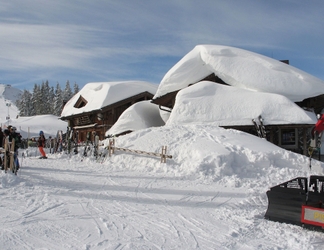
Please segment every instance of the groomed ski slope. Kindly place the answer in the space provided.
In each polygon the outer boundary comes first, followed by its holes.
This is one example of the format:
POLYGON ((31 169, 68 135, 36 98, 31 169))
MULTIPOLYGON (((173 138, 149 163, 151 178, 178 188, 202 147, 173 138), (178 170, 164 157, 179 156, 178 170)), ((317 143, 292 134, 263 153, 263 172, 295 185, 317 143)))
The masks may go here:
POLYGON ((20 158, 23 167, 17 176, 0 172, 0 194, 1 198, 0 213, 0 241, 1 249, 244 249, 319 249, 324 243, 323 233, 310 231, 297 226, 269 221, 263 218, 267 208, 266 190, 272 186, 298 176, 304 176, 310 174, 323 174, 323 164, 315 160, 312 161, 312 171, 309 170, 309 162, 307 158, 279 148, 262 139, 234 130, 226 130, 213 126, 187 125, 146 129, 116 139, 116 146, 153 152, 160 152, 160 146, 168 144, 168 152, 174 157, 163 164, 159 158, 118 152, 103 162, 97 162, 94 157, 70 156, 63 154, 49 155, 47 160, 38 159, 39 153, 30 147, 27 158, 20 158))

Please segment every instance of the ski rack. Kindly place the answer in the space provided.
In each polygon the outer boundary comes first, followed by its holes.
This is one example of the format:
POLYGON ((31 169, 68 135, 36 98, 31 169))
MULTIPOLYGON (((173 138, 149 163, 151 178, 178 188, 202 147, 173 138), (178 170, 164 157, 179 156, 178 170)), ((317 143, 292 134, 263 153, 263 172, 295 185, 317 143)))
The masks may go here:
POLYGON ((8 138, 4 139, 5 143, 4 148, 0 148, 0 154, 2 154, 4 155, 3 159, 4 158, 2 163, 4 168, 6 174, 9 168, 16 176, 17 174, 17 170, 15 166, 14 165, 14 153, 15 155, 14 149, 15 145, 15 141, 9 142, 8 138))
POLYGON ((115 139, 110 139, 109 142, 108 149, 108 153, 110 157, 115 151, 116 150, 133 153, 139 154, 143 154, 151 156, 157 156, 161 158, 161 163, 166 163, 166 158, 172 158, 172 155, 168 155, 166 154, 167 148, 166 146, 162 146, 162 152, 161 154, 157 153, 147 152, 139 150, 135 150, 124 148, 120 148, 115 146, 115 139))
POLYGON ((267 138, 267 134, 265 126, 263 120, 264 122, 264 120, 260 114, 257 119, 252 118, 252 122, 255 127, 257 134, 260 138, 264 138, 265 139, 267 138))

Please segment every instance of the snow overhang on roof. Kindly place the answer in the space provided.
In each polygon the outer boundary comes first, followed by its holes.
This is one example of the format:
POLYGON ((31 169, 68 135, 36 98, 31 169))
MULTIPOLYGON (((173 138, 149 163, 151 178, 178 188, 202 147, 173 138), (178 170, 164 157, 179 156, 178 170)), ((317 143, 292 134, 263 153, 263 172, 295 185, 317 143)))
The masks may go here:
POLYGON ((61 118, 90 112, 101 109, 108 106, 133 96, 144 92, 148 92, 154 95, 156 91, 158 86, 154 84, 142 81, 123 81, 119 82, 101 82, 89 83, 85 85, 82 89, 67 102, 63 109, 61 114, 61 118))
POLYGON ((215 45, 198 45, 169 70, 162 80, 153 99, 154 100, 163 96, 171 92, 180 90, 192 84, 200 81, 209 75, 214 74, 227 84, 236 87, 260 92, 275 93, 285 96, 294 102, 298 102, 308 98, 318 96, 324 94, 324 81, 292 66, 271 58, 256 53, 241 49, 227 46, 215 45))
POLYGON ((212 123, 221 126, 253 126, 252 119, 257 118, 260 114, 264 119, 265 125, 303 124, 315 124, 317 120, 315 114, 304 110, 284 96, 270 93, 260 93, 253 91, 216 84, 213 82, 203 81, 182 90, 178 93, 174 107, 167 122, 167 125, 173 124, 212 123))

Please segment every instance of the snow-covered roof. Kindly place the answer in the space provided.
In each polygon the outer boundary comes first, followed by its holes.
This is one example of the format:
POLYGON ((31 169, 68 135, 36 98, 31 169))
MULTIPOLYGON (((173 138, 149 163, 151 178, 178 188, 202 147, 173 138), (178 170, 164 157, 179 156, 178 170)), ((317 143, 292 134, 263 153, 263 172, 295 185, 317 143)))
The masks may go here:
POLYGON ((95 82, 86 84, 82 89, 67 102, 62 111, 61 117, 63 117, 94 111, 110 105, 122 100, 147 91, 153 95, 154 95, 156 91, 158 86, 154 84, 142 81, 121 81, 117 82, 95 82), (80 100, 80 96, 85 101, 85 105, 81 107, 76 106, 76 103, 80 100))
POLYGON ((274 93, 283 95, 295 102, 304 100, 304 99, 324 94, 324 81, 294 67, 274 59, 242 49, 227 46, 215 45, 198 45, 186 55, 175 65, 169 70, 162 80, 156 93, 153 99, 155 99, 173 91, 182 89, 193 83, 197 82, 209 75, 213 73, 228 84, 237 87, 262 92, 274 93))
POLYGON ((118 135, 125 132, 130 131, 135 131, 152 127, 163 126, 165 124, 161 117, 159 112, 159 108, 157 105, 153 104, 149 101, 143 101, 134 104, 124 111, 117 121, 106 133, 106 135, 118 135))
POLYGON ((178 92, 175 104, 166 125, 175 124, 190 124, 210 122, 219 126, 230 126, 253 125, 252 120, 260 115, 264 118, 265 125, 302 124, 315 124, 317 120, 314 113, 306 111, 284 96, 276 94, 257 92, 239 88, 217 84, 207 81, 202 81, 178 92))

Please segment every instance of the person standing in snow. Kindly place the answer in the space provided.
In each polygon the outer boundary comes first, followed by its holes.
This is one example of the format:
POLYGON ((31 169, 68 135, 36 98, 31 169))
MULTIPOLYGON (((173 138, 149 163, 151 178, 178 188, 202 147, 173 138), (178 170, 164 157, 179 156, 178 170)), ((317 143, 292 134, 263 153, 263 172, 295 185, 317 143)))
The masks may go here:
MULTIPOLYGON (((4 134, 1 127, 0 128, 0 148, 3 148, 4 144, 4 134)), ((3 164, 2 157, 0 157, 0 164, 2 170, 3 168, 3 164)))
POLYGON ((17 169, 18 170, 20 166, 19 164, 18 155, 18 150, 21 145, 21 134, 17 132, 17 128, 15 127, 11 127, 10 130, 9 141, 15 141, 14 152, 14 159, 17 169))
POLYGON ((41 155, 40 159, 47 159, 46 154, 44 150, 44 146, 45 146, 46 139, 44 135, 44 132, 42 131, 39 132, 38 144, 38 148, 41 154, 41 155))
POLYGON ((3 141, 4 143, 4 134, 1 127, 0 128, 0 148, 3 148, 4 144, 3 141))

